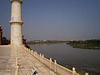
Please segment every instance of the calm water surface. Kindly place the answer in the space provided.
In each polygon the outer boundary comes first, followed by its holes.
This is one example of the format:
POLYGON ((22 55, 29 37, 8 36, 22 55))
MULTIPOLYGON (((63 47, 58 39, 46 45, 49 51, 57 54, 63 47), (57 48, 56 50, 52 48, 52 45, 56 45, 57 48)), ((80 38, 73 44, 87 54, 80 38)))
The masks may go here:
POLYGON ((46 57, 50 58, 50 57, 54 59, 55 61, 55 59, 60 63, 68 66, 72 66, 76 67, 76 68, 81 70, 83 71, 90 72, 95 74, 100 73, 100 50, 95 50, 83 49, 73 48, 65 43, 57 43, 55 44, 33 44, 29 45, 31 48, 32 49, 35 51, 37 51, 40 55, 40 53, 45 55, 46 57))

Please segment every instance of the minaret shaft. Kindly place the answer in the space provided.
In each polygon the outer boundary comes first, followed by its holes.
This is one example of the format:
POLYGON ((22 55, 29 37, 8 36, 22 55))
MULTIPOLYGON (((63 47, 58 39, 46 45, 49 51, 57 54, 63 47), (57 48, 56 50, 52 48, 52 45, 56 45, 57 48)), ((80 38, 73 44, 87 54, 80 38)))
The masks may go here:
POLYGON ((12 6, 11 17, 11 21, 21 21, 21 5, 18 1, 14 1, 13 3, 12 1, 12 6))
POLYGON ((23 23, 21 13, 21 8, 22 0, 10 0, 12 5, 11 10, 11 22, 10 20, 11 28, 11 45, 16 44, 20 45, 21 43, 22 45, 22 25, 23 23))

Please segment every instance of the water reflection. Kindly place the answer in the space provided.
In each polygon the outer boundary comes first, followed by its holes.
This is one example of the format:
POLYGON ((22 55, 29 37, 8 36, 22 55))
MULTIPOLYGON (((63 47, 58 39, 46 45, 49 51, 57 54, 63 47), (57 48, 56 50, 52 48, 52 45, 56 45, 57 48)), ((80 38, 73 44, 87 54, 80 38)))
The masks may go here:
POLYGON ((39 45, 47 46, 50 45, 60 44, 62 43, 37 43, 35 44, 28 44, 31 46, 32 45, 36 45, 34 46, 39 45))
POLYGON ((40 44, 30 45, 30 47, 34 50, 35 50, 39 53, 41 53, 45 55, 46 57, 50 58, 50 57, 57 60, 59 63, 69 66, 73 66, 77 68, 78 69, 80 69, 84 71, 93 73, 97 74, 95 73, 100 73, 100 50, 95 50, 83 49, 73 48, 65 43, 47 43, 49 44, 45 43, 47 44, 40 44))

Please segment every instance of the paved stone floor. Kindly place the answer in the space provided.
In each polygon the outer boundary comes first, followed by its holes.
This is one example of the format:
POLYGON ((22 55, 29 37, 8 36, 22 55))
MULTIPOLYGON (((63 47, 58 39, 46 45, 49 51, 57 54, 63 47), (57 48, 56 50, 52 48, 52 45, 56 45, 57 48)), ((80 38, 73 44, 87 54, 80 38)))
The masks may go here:
POLYGON ((35 58, 27 52, 22 48, 20 47, 15 46, 13 47, 9 48, 11 47, 0 47, 0 75, 15 75, 16 69, 16 63, 19 65, 18 71, 18 75, 30 75, 30 73, 29 73, 33 66, 37 69, 38 70, 36 70, 38 75, 58 75, 56 74, 48 68, 43 64, 40 62, 35 58), (16 57, 17 55, 17 60, 19 61, 16 62, 16 57))
POLYGON ((11 51, 10 47, 5 47, 7 46, 3 47, 0 47, 0 75, 14 75, 15 73, 15 57, 16 59, 14 51, 11 51))

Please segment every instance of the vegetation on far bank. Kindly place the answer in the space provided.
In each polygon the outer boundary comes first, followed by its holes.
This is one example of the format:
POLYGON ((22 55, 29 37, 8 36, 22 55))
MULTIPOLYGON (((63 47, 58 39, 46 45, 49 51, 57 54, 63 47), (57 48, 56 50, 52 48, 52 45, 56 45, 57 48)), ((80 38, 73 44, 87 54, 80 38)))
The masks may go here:
POLYGON ((100 38, 99 40, 93 39, 95 40, 90 40, 78 41, 69 41, 66 43, 74 48, 78 48, 87 49, 95 49, 100 50, 100 38))
POLYGON ((27 44, 39 44, 50 43, 62 43, 66 41, 42 41, 36 42, 32 41, 34 42, 27 42, 27 44))

